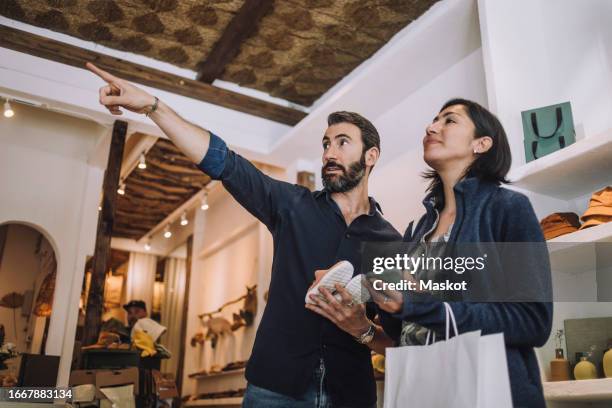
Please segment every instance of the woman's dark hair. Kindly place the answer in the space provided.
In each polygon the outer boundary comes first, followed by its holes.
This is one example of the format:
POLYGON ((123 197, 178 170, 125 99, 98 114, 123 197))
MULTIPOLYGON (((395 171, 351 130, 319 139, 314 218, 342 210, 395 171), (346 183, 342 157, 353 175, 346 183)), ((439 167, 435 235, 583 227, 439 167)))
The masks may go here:
MULTIPOLYGON (((464 176, 469 177, 473 176, 483 180, 493 182, 497 184, 505 183, 509 183, 506 176, 510 169, 512 160, 510 148, 505 130, 497 117, 478 103, 468 100, 459 98, 455 98, 446 102, 440 110, 440 112, 451 106, 462 105, 465 109, 469 117, 475 126, 475 139, 485 136, 489 136, 492 140, 492 147, 486 152, 478 155, 478 156, 466 171, 464 176)), ((442 181, 436 170, 430 170, 423 173, 423 177, 431 180, 428 191, 438 194, 442 194, 442 181)))

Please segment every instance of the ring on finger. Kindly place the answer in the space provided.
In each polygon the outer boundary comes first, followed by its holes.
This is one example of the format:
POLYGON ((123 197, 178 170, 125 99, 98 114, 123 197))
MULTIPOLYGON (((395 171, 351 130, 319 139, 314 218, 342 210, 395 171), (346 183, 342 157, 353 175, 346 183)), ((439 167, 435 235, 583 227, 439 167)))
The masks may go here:
POLYGON ((350 300, 352 301, 350 301, 344 305, 347 306, 345 307, 352 308, 354 305, 354 301, 350 300))

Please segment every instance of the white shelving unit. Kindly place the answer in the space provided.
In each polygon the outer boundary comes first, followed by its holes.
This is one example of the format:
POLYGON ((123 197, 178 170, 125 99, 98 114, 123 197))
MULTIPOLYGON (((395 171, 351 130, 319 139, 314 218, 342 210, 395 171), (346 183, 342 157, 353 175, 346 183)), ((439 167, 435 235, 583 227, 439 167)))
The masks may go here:
POLYGON ((563 199, 570 199, 591 193, 611 182, 612 176, 612 128, 601 134, 580 140, 569 146, 543 157, 511 170, 509 177, 515 186, 541 194, 563 199))
MULTIPOLYGON (((514 169, 509 177, 515 186, 537 194, 564 200, 571 200, 588 195, 612 183, 612 129, 597 135, 583 139, 563 149, 514 169)), ((561 304, 563 311, 555 316, 554 327, 563 327, 563 319, 607 315, 605 311, 611 308, 603 303, 595 303, 597 292, 595 281, 596 258, 595 247, 583 244, 606 242, 612 242, 612 222, 561 236, 547 241, 549 248, 553 270, 553 279, 556 290, 555 295, 569 302, 561 304), (575 305, 577 310, 570 312, 572 296, 578 293, 575 305), (592 293, 593 303, 583 303, 588 293, 592 293)), ((569 406, 563 404, 570 404, 582 407, 593 405, 599 407, 612 401, 612 379, 597 379, 576 381, 544 382, 543 386, 545 399, 554 407, 569 406)), ((544 355, 550 355, 554 349, 552 337, 544 348, 544 355)), ((549 365, 546 357, 542 364, 549 365)))
POLYGON ((602 378, 602 379, 570 381, 546 382, 543 385, 544 393, 546 400, 550 401, 569 402, 588 402, 607 401, 612 400, 612 378, 602 378))
POLYGON ((552 239, 547 241, 551 255, 552 256, 558 253, 566 251, 585 243, 612 242, 612 222, 611 222, 581 230, 552 239))
MULTIPOLYGON (((217 393, 232 390, 244 389, 247 385, 245 377, 246 368, 231 370, 208 374, 197 374, 189 376, 196 384, 195 395, 206 393, 217 393)), ((198 399, 190 402, 185 406, 196 407, 210 407, 221 406, 225 407, 234 406, 240 406, 242 402, 242 397, 229 398, 198 399)))
POLYGON ((574 243, 597 242, 612 242, 612 222, 603 224, 561 236, 547 241, 549 243, 574 243))

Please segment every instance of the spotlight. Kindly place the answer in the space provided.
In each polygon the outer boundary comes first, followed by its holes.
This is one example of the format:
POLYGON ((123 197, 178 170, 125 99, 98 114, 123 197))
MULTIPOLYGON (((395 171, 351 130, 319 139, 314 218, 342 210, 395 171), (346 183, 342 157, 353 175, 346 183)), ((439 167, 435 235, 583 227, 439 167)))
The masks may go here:
POLYGON ((201 202, 201 210, 205 211, 209 209, 208 198, 207 199, 208 195, 209 194, 205 193, 203 198, 201 202))
POLYGON ((170 230, 170 226, 169 224, 165 227, 163 236, 167 239, 168 239, 172 236, 172 232, 170 230))
POLYGON ((124 181, 121 181, 119 185, 119 189, 118 187, 117 192, 119 195, 124 195, 126 190, 126 185, 124 181))
POLYGON ((181 226, 185 226, 188 225, 188 221, 186 212, 183 212, 180 219, 180 224, 181 226))
POLYGON ((150 237, 146 242, 144 246, 145 251, 149 251, 151 250, 150 237))
POLYGON ((14 112, 12 108, 8 99, 7 99, 4 105, 4 115, 6 118, 10 118, 14 116, 14 112))
POLYGON ((146 161, 144 153, 141 153, 139 160, 138 167, 139 169, 143 169, 143 170, 147 168, 146 161))

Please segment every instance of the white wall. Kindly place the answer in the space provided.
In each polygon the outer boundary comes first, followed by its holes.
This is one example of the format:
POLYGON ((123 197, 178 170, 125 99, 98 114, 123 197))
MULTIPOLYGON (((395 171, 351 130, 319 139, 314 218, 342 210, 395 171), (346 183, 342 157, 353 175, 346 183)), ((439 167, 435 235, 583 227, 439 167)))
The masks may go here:
MULTIPOLYGON (((200 295, 204 301, 204 307, 199 313, 213 311, 228 301, 239 298, 246 293, 246 286, 252 286, 258 283, 258 255, 259 241, 257 224, 253 223, 251 228, 246 231, 237 239, 212 252, 202 259, 201 269, 197 271, 202 277, 206 283, 200 290, 200 295)), ((255 334, 255 326, 245 328, 235 331, 231 337, 224 337, 219 340, 216 349, 212 349, 210 342, 206 342, 203 347, 198 347, 199 368, 209 370, 213 366, 223 367, 229 362, 247 360, 250 354, 255 334)), ((214 317, 222 317, 232 322, 233 313, 238 313, 244 302, 239 302, 226 308, 214 317)))
POLYGON ((370 193, 380 204, 387 219, 402 233, 411 220, 417 220, 424 211, 421 202, 424 196, 427 183, 422 179, 421 174, 427 167, 423 160, 422 140, 425 134, 425 129, 446 101, 454 97, 468 98, 487 106, 485 82, 481 51, 478 49, 473 52, 412 93, 407 95, 400 103, 373 121, 381 136, 381 161, 374 169, 370 182, 370 193))
MULTIPOLYGON (((187 318, 187 334, 185 340, 185 353, 182 394, 187 395, 202 392, 205 388, 187 375, 204 369, 209 370, 213 364, 223 366, 231 361, 246 360, 250 354, 258 325, 266 303, 263 299, 263 295, 268 288, 272 262, 272 252, 271 235, 266 227, 244 209, 220 185, 209 193, 209 203, 210 207, 207 211, 195 210, 192 265, 187 318), (208 341, 204 346, 191 347, 190 339, 203 328, 198 314, 214 311, 226 302, 237 298, 246 293, 246 285, 252 286, 257 283, 258 307, 254 325, 235 331, 231 337, 219 341, 217 349, 213 352, 208 341)), ((232 313, 238 312, 243 302, 228 307, 219 315, 232 322, 232 313)), ((265 168, 267 173, 279 179, 284 179, 286 174, 277 169, 265 168)), ((237 373, 230 388, 239 388, 244 386, 244 378, 237 373)), ((216 391, 220 385, 206 379, 207 392, 216 391)))
POLYGON ((16 221, 32 225, 43 233, 56 251, 58 269, 54 302, 47 343, 47 353, 51 355, 62 355, 58 384, 66 384, 68 376, 73 347, 80 291, 86 255, 93 252, 97 219, 97 208, 104 170, 88 165, 89 156, 96 147, 96 143, 107 131, 103 128, 90 122, 16 104, 14 118, 0 120, 0 223, 16 221))
POLYGON ((524 163, 521 111, 567 101, 571 102, 578 137, 583 136, 592 137, 612 128, 612 3, 607 0, 591 0, 587 2, 571 0, 519 0, 510 2, 502 0, 479 0, 478 4, 481 26, 488 93, 491 109, 498 114, 513 142, 511 146, 515 165, 520 165, 524 163))

